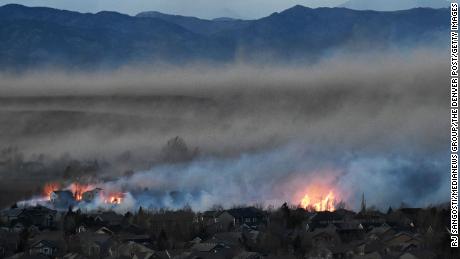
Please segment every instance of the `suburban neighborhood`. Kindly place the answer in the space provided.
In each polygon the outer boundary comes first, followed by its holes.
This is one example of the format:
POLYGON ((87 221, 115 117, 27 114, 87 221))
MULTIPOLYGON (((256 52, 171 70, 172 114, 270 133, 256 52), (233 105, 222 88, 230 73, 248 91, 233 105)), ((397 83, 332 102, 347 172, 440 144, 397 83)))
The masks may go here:
POLYGON ((77 210, 58 211, 41 206, 20 208, 15 206, 1 211, 0 250, 0 258, 58 258, 73 259, 96 258, 126 258, 139 259, 168 258, 233 258, 237 259, 276 258, 309 258, 366 259, 395 258, 400 259, 451 258, 451 250, 444 247, 448 238, 449 211, 443 207, 389 209, 383 212, 363 206, 358 213, 342 208, 332 211, 309 211, 302 208, 284 204, 279 208, 264 209, 253 207, 241 207, 225 210, 218 206, 213 210, 195 213, 189 208, 178 210, 148 210, 141 207, 136 213, 118 214, 112 211, 84 212, 77 210))

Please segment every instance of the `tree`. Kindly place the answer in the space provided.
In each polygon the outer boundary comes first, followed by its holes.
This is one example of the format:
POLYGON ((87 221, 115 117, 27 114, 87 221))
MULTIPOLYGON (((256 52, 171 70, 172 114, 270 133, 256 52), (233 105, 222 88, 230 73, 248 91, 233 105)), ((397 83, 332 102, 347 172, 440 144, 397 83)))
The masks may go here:
POLYGON ((393 211, 393 210, 391 206, 390 206, 387 211, 387 215, 388 215, 394 212, 393 211))
POLYGON ((157 240, 157 245, 159 250, 162 251, 163 251, 169 248, 169 244, 167 235, 163 228, 161 230, 157 240))
POLYGON ((184 162, 192 160, 198 155, 198 150, 196 147, 194 150, 190 150, 187 145, 183 139, 177 136, 176 137, 169 140, 166 145, 163 149, 164 160, 167 162, 173 163, 184 162))
POLYGON ((25 227, 21 232, 19 236, 18 252, 21 252, 26 250, 30 235, 30 233, 27 227, 25 227))
POLYGON ((77 214, 73 212, 71 207, 69 207, 68 211, 64 217, 63 222, 63 230, 65 235, 72 235, 76 233, 77 227, 77 214))
POLYGON ((362 213, 362 214, 366 212, 366 203, 364 194, 363 192, 362 197, 361 206, 360 213, 362 213))

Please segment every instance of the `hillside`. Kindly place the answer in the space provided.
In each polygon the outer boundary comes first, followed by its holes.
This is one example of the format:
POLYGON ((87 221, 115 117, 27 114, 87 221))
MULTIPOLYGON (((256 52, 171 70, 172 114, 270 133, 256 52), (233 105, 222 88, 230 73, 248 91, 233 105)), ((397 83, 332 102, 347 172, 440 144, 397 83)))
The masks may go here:
POLYGON ((213 20, 204 20, 192 17, 175 16, 158 13, 143 13, 135 17, 113 12, 101 12, 94 14, 73 12, 47 8, 31 8, 19 5, 7 5, 0 8, 0 40, 2 44, 0 51, 0 66, 4 69, 12 69, 33 68, 40 65, 59 66, 74 68, 115 67, 133 62, 138 63, 165 62, 177 64, 192 61, 232 61, 237 57, 244 60, 263 60, 272 59, 289 61, 294 59, 313 60, 330 51, 347 50, 368 50, 399 47, 411 48, 420 45, 437 44, 441 34, 448 31, 449 17, 449 9, 415 9, 393 12, 359 11, 342 8, 324 8, 312 9, 301 6, 297 6, 261 19, 248 21, 223 19, 213 20))

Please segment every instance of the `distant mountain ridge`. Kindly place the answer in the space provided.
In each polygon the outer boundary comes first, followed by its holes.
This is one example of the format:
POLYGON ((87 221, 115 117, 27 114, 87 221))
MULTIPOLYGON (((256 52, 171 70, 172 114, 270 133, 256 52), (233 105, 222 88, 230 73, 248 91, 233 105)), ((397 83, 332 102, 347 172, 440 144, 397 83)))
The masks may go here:
POLYGON ((378 0, 350 0, 345 3, 339 6, 356 10, 366 10, 387 11, 404 10, 421 7, 424 8, 446 8, 450 6, 450 2, 443 0, 383 0, 385 1, 378 0))
POLYGON ((142 12, 136 15, 136 17, 147 18, 156 18, 164 20, 181 26, 191 31, 198 33, 205 34, 209 35, 221 31, 225 30, 238 29, 243 27, 249 23, 250 21, 241 20, 229 18, 218 18, 211 20, 202 19, 194 17, 183 16, 179 15, 170 15, 155 11, 151 11, 147 12, 142 12))
POLYGON ((314 60, 329 52, 343 49, 361 51, 403 46, 410 47, 438 42, 449 29, 449 10, 420 8, 394 12, 359 11, 342 8, 320 8, 314 9, 298 6, 255 20, 242 20, 226 19, 210 20, 152 12, 142 13, 136 16, 131 16, 113 12, 101 12, 94 14, 74 12, 49 8, 32 8, 14 4, 0 7, 0 69, 31 68, 45 65, 76 68, 115 67, 128 64, 132 62, 139 63, 166 62, 181 64, 191 61, 230 62, 236 60, 265 61, 314 60))

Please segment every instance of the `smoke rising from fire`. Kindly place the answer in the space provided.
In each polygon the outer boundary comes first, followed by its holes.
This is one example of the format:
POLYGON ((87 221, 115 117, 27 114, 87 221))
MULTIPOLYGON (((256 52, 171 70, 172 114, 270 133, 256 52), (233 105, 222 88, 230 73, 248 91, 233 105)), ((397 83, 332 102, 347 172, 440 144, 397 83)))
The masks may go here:
POLYGON ((134 211, 141 207, 154 209, 163 208, 177 209, 189 206, 196 210, 205 210, 215 205, 229 207, 247 204, 280 205, 286 201, 294 205, 299 205, 317 210, 334 210, 338 202, 344 201, 349 209, 357 209, 363 192, 369 204, 385 209, 389 206, 398 206, 402 203, 418 206, 425 206, 442 202, 447 198, 444 189, 448 187, 448 182, 439 177, 439 173, 446 169, 446 163, 441 159, 433 157, 387 156, 334 158, 322 158, 314 154, 313 150, 295 144, 272 151, 254 154, 243 154, 238 157, 224 159, 207 157, 189 163, 157 166, 149 170, 138 172, 133 175, 120 178, 116 180, 94 184, 109 193, 124 193, 120 206, 113 206, 113 202, 105 200, 111 195, 88 204, 84 203, 78 207, 88 210, 112 208, 120 212, 134 211), (308 194, 308 204, 305 203, 308 194))
MULTIPOLYGON (((337 197, 356 207, 360 195, 364 192, 370 204, 381 206, 403 202, 421 206, 447 199, 447 192, 442 190, 449 182, 441 173, 446 171, 445 148, 448 143, 447 135, 448 93, 447 60, 439 50, 417 50, 402 57, 391 53, 366 55, 351 58, 338 56, 314 65, 291 67, 240 65, 216 68, 204 65, 184 68, 158 67, 85 74, 50 71, 20 75, 2 75, 0 82, 0 143, 5 146, 16 146, 27 156, 42 153, 51 157, 58 157, 65 153, 81 159, 103 159, 116 165, 124 153, 129 152, 127 165, 136 171, 132 176, 100 181, 101 187, 131 193, 133 205, 178 207, 187 204, 199 209, 216 204, 231 205, 244 203, 289 201, 298 204, 305 193, 300 193, 313 182, 323 178, 337 197), (182 136, 190 147, 199 147, 201 156, 190 163, 174 164, 155 163, 139 168, 137 161, 157 161, 165 142, 173 136, 182 136)), ((100 176, 116 178, 122 175, 122 170, 115 169, 100 176)))

